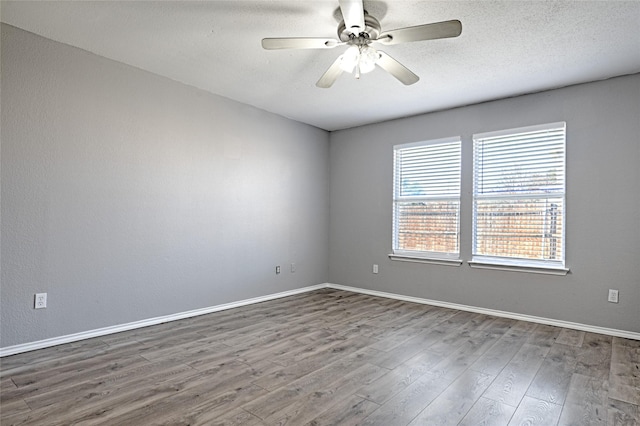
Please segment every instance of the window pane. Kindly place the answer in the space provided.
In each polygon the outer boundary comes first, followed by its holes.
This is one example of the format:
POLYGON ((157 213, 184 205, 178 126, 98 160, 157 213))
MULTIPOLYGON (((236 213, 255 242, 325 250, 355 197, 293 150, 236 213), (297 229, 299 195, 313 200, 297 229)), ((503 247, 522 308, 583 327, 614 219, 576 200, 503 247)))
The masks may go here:
POLYGON ((451 253, 459 253, 459 201, 433 201, 429 202, 397 202, 396 207, 397 233, 397 249, 404 251, 421 251, 451 253))
POLYGON ((562 260, 564 206, 562 197, 542 199, 495 200, 477 200, 475 208, 477 241, 475 254, 479 255, 544 260, 562 260))

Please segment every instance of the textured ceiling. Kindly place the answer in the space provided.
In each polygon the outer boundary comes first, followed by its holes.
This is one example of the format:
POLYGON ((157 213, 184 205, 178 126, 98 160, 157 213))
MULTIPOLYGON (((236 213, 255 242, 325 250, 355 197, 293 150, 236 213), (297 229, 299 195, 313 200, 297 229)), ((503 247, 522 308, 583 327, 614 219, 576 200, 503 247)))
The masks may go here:
POLYGON ((357 80, 344 73, 330 90, 317 88, 314 84, 344 48, 308 50, 264 51, 260 44, 262 37, 335 37, 339 15, 337 1, 261 1, 2 1, 0 11, 4 22, 26 30, 265 110, 328 130, 334 130, 579 83, 640 72, 640 1, 407 1, 365 2, 365 8, 381 21, 384 30, 454 19, 462 21, 462 36, 455 38, 386 46, 384 50, 420 76, 420 82, 406 87, 379 68, 357 80))

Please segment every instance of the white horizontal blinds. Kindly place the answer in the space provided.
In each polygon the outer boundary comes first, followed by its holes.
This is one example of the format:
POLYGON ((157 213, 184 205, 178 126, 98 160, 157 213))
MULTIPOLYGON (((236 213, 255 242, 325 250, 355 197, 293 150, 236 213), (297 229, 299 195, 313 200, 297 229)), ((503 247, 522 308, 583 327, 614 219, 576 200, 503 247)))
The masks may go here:
POLYGON ((399 192, 399 197, 425 196, 430 197, 440 196, 459 197, 460 193, 460 142, 453 142, 433 145, 422 146, 400 149, 396 150, 397 172, 396 176, 399 192))
POLYGON ((399 146, 395 148, 394 188, 394 252, 420 252, 454 254, 459 253, 460 164, 460 139, 448 139, 444 140, 399 146))
POLYGON ((479 135, 474 135, 474 226, 473 255, 517 259, 542 263, 564 264, 565 186, 565 122, 479 135))

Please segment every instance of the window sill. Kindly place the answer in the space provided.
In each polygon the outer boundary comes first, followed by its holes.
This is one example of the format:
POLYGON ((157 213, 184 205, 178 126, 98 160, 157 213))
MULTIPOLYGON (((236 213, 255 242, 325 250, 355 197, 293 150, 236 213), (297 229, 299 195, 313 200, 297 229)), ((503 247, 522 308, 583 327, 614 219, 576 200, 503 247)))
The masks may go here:
POLYGON ((482 261, 468 261, 468 265, 473 268, 486 269, 508 271, 543 274, 561 276, 565 276, 569 272, 568 268, 549 266, 537 266, 521 265, 497 263, 482 261))
POLYGON ((438 265, 453 266, 459 266, 464 262, 460 259, 452 259, 436 258, 420 257, 403 255, 395 254, 390 254, 388 255, 391 260, 398 261, 418 263, 434 264, 438 265))

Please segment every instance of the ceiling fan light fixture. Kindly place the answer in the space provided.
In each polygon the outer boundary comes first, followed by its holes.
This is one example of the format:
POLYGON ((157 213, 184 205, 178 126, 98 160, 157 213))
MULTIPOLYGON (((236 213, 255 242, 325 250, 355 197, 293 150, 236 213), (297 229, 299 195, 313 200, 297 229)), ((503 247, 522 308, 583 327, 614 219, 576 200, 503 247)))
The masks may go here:
POLYGON ((375 67, 375 65, 380 56, 376 49, 366 44, 358 45, 352 44, 345 52, 342 57, 340 64, 340 68, 345 72, 352 73, 355 68, 357 78, 361 74, 371 72, 375 67))
POLYGON ((355 68, 359 61, 360 52, 357 45, 351 45, 345 52, 342 57, 340 64, 340 68, 344 71, 349 73, 353 72, 354 68, 355 68))
POLYGON ((373 71, 375 65, 378 60, 380 56, 376 49, 368 45, 364 45, 360 47, 359 64, 359 68, 361 73, 367 73, 373 71))

